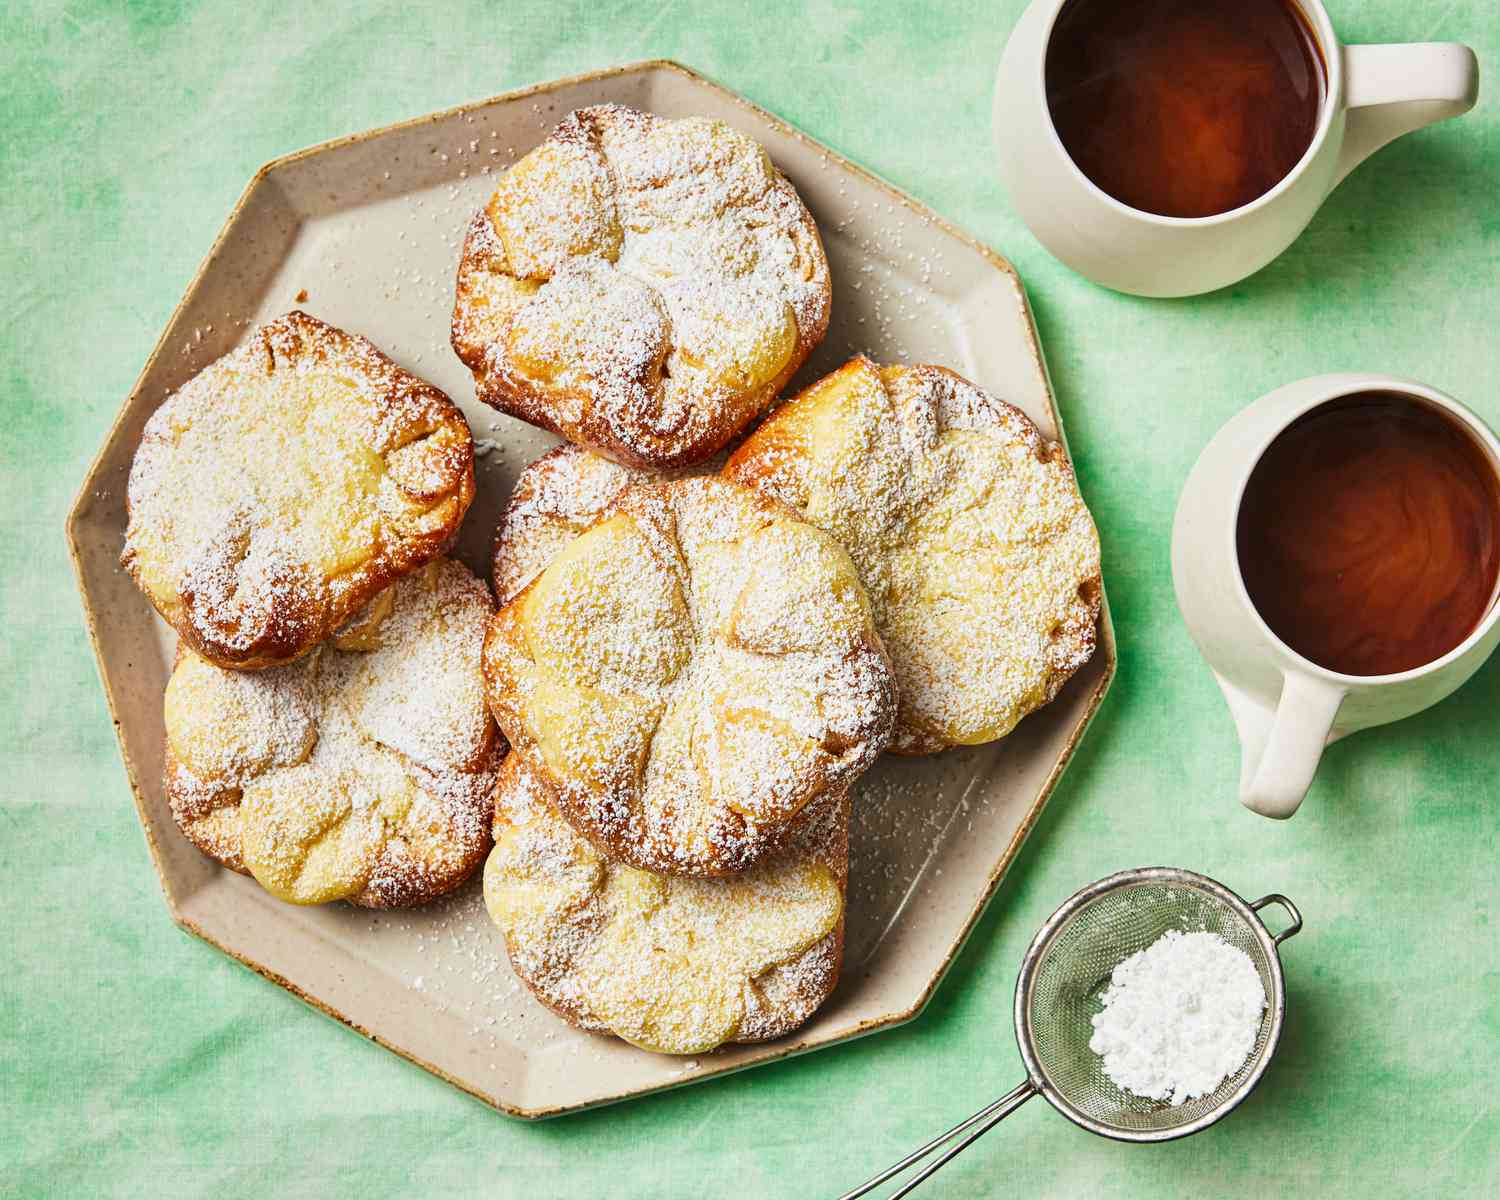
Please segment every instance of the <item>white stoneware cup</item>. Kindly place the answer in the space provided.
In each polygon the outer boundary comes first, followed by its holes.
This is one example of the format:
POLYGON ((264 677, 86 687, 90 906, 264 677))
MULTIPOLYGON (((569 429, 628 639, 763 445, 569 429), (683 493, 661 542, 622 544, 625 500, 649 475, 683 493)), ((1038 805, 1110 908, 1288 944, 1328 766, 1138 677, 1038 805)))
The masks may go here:
POLYGON ((1221 428, 1194 465, 1179 500, 1173 530, 1172 567, 1178 604, 1191 635, 1213 671, 1236 724, 1242 749, 1240 801, 1266 817, 1287 818, 1297 810, 1309 786, 1326 745, 1353 732, 1408 717, 1447 697, 1475 673, 1500 642, 1500 605, 1494 601, 1478 627, 1451 652, 1419 668, 1383 676, 1347 676, 1324 668, 1294 652, 1272 632, 1252 604, 1239 568, 1236 528, 1241 499, 1252 471, 1274 439, 1293 421, 1332 399, 1368 391, 1396 393, 1435 406, 1469 430, 1500 473, 1500 441, 1474 414, 1446 394, 1407 379, 1383 375, 1338 374, 1312 378, 1283 387, 1251 404, 1221 428))
POLYGON ((1052 123, 1046 95, 1045 64, 1052 29, 1067 0, 1034 0, 1013 30, 1000 64, 993 104, 993 125, 1002 176, 1015 209, 1045 247, 1080 274, 1118 291, 1157 297, 1177 297, 1207 292, 1240 281, 1275 259, 1301 234, 1332 189, 1364 159, 1400 135, 1468 111, 1477 102, 1478 68, 1473 50, 1456 43, 1341 45, 1321 0, 1295 0, 1317 38, 1327 71, 1327 92, 1314 139, 1295 169, 1270 191, 1238 209, 1205 218, 1175 218, 1144 212, 1118 201, 1091 182, 1069 157, 1052 123))

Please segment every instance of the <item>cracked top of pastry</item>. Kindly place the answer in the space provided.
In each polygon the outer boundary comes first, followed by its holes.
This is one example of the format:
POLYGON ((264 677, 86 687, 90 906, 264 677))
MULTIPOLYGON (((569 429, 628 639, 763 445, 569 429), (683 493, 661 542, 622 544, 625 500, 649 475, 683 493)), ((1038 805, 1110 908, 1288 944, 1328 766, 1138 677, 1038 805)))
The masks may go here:
POLYGON ((163 404, 146 423, 128 481, 129 518, 122 561, 162 615, 197 654, 224 667, 256 670, 290 661, 317 645, 394 580, 444 552, 474 496, 473 445, 465 418, 443 393, 400 368, 369 343, 298 311, 256 329, 243 345, 202 370, 163 404))
POLYGON ((486 907, 503 932, 515 971, 542 1003, 580 1028, 613 1034, 644 1048, 663 1053, 700 1054, 728 1041, 753 1042, 782 1036, 804 1023, 834 989, 841 961, 848 860, 849 798, 843 790, 813 802, 784 846, 744 873, 721 879, 699 879, 650 874, 606 858, 551 809, 539 776, 521 755, 512 755, 502 768, 495 796, 495 845, 484 875, 486 907))
POLYGON ((163 702, 167 740, 166 790, 174 817, 191 842, 226 866, 251 874, 268 892, 291 903, 311 904, 343 899, 371 908, 405 907, 450 891, 472 873, 489 847, 493 785, 502 745, 485 705, 479 655, 492 607, 485 586, 453 560, 441 559, 398 582, 334 640, 294 663, 257 672, 226 671, 182 647, 163 702))
POLYGON ((839 544, 780 505, 715 476, 630 487, 601 521, 574 539, 494 617, 485 644, 484 667, 491 709, 511 744, 529 756, 559 813, 614 858, 657 873, 714 876, 743 870, 782 841, 810 800, 847 785, 874 760, 888 739, 895 712, 894 682, 853 564, 839 544))
POLYGON ((671 120, 611 104, 571 113, 546 140, 511 167, 468 229, 457 280, 451 344, 473 373, 481 400, 626 464, 659 468, 690 465, 710 457, 771 402, 826 333, 832 296, 827 264, 815 224, 796 192, 756 142, 721 122, 698 118, 671 120))
POLYGON ((896 672, 901 707, 892 751, 915 754, 990 741, 1007 734, 1023 716, 1046 703, 1093 653, 1102 592, 1099 539, 1062 446, 1045 441, 1026 415, 939 366, 883 367, 858 357, 779 408, 729 459, 724 475, 788 504, 847 548, 869 593, 879 631, 896 672))

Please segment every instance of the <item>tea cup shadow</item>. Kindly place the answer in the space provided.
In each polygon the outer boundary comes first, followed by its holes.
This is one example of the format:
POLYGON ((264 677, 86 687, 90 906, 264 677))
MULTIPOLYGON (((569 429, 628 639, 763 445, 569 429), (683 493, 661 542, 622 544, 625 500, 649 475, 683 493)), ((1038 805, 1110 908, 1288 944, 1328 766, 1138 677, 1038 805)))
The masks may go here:
POLYGON ((1338 842, 1353 859, 1367 861, 1371 841, 1388 838, 1391 822, 1372 819, 1368 800, 1370 773, 1395 762, 1414 768, 1416 788, 1404 788, 1389 802, 1400 807, 1394 818, 1402 821, 1409 805, 1420 804, 1441 809, 1466 808, 1481 802, 1464 795, 1451 795, 1441 790, 1443 779, 1428 774, 1439 768, 1448 773, 1462 770, 1466 761, 1465 744, 1473 746, 1477 755, 1488 742, 1495 712, 1500 706, 1500 654, 1493 655, 1460 689, 1431 707, 1402 720, 1363 731, 1332 744, 1325 750, 1305 808, 1325 815, 1321 818, 1337 828, 1338 842))
POLYGON ((1327 1103, 1325 1074, 1328 1047, 1338 1034, 1319 1003, 1311 949, 1301 941, 1311 932, 1306 930, 1288 949, 1301 963, 1283 953, 1283 971, 1286 976, 1286 1018, 1280 1043, 1264 1076, 1236 1112, 1223 1125, 1235 1127, 1235 1139, 1252 1140, 1260 1132, 1270 1143, 1282 1137, 1299 1112, 1310 1119, 1312 1110, 1327 1103))
MULTIPOLYGON (((1316 284, 1318 304, 1326 305, 1331 298, 1354 295, 1379 270, 1386 288, 1407 272, 1446 269, 1431 253, 1436 241, 1487 209, 1500 182, 1500 171, 1485 168, 1481 160, 1463 147, 1452 131, 1442 129, 1405 136, 1378 152, 1332 191, 1299 238, 1266 268, 1236 284, 1187 300, 1206 309, 1249 301, 1270 305, 1306 295, 1309 285, 1316 284)), ((1125 296, 1129 302, 1153 305, 1178 301, 1125 296)))

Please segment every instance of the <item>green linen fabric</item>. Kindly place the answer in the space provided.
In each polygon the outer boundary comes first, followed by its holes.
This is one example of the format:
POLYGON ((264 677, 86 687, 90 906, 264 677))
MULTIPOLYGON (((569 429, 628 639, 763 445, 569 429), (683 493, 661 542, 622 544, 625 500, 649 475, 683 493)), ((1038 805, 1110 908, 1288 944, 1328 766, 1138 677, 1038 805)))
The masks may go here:
MULTIPOLYGON (((1247 283, 1195 301, 1140 301, 1093 287, 1050 259, 1008 209, 993 170, 988 110, 994 68, 1023 0, 530 1, 333 4, 14 0, 0 9, 0 373, 0 681, 0 853, 8 898, 0 912, 0 1195, 240 1196, 817 1197, 833 1195, 1021 1080, 1008 1009, 1020 957, 1037 924, 1078 885, 1122 867, 1164 862, 1203 870, 1246 894, 1283 890, 1302 905, 1308 929, 1286 947, 1289 1011, 1285 1043, 1261 1088, 1232 1119, 1187 1143, 1139 1149, 1092 1138, 1034 1102, 928 1185, 930 1197, 1483 1194, 1499 1172, 1500 941, 1491 922, 1500 813, 1500 661, 1430 713, 1332 747, 1303 811, 1287 825, 1255 818, 1236 804, 1237 745, 1228 715, 1175 610, 1167 557, 1171 517, 1181 480, 1212 431, 1247 402, 1287 380, 1336 369, 1410 374, 1451 392, 1500 425, 1500 108, 1492 89, 1472 115, 1401 140, 1352 175, 1288 254, 1247 283), (302 145, 568 73, 661 55, 695 66, 873 169, 1011 257, 1028 284, 1086 495, 1097 513, 1120 648, 1120 677, 1082 752, 926 1015, 903 1029, 735 1077, 538 1126, 508 1120, 307 1008, 170 923, 148 859, 85 638, 62 523, 87 463, 228 209, 259 163, 302 145)), ((1500 62, 1500 9, 1493 0, 1329 0, 1348 41, 1463 40, 1500 62)))

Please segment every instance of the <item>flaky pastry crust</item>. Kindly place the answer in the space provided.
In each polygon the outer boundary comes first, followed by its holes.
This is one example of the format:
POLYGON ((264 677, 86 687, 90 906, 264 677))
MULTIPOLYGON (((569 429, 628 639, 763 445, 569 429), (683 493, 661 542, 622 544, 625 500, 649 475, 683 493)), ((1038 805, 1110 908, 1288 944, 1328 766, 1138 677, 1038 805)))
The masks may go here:
POLYGON ((624 466, 571 443, 560 445, 531 462, 519 475, 495 533, 492 556, 492 583, 497 602, 503 607, 536 577, 571 540, 601 520, 631 486, 662 481, 665 476, 658 472, 624 466))
POLYGON ((827 263, 815 223, 791 184, 775 170, 760 145, 722 123, 699 118, 670 120, 616 105, 600 105, 571 113, 543 143, 511 167, 467 231, 457 278, 451 340, 456 354, 473 371, 480 400, 625 464, 662 470, 705 461, 767 408, 826 333, 832 296, 827 263))
POLYGON ((727 1042, 760 1042, 783 1036, 805 1023, 835 988, 842 960, 850 807, 847 791, 815 800, 784 847, 744 873, 719 880, 652 875, 608 859, 552 811, 539 776, 521 755, 512 755, 502 767, 495 795, 495 846, 485 867, 485 897, 518 976, 543 1005, 580 1029, 611 1033, 653 1052, 700 1054, 727 1042))
POLYGON ((843 548, 780 505, 713 476, 629 488, 602 520, 572 541, 495 616, 485 642, 484 667, 491 709, 511 744, 529 756, 558 812, 607 854, 650 873, 719 876, 745 870, 787 837, 805 806, 822 794, 848 787, 885 746, 896 709, 892 676, 854 568, 843 548))
POLYGON ((167 798, 180 829, 200 850, 232 869, 251 875, 275 897, 302 905, 344 899, 374 909, 420 904, 453 889, 471 875, 489 848, 493 784, 504 746, 487 712, 479 659, 485 627, 493 610, 486 588, 460 564, 443 558, 402 579, 339 639, 290 664, 257 672, 225 671, 181 646, 164 701, 167 798))
POLYGON ((901 708, 892 750, 910 755, 991 741, 1007 734, 1027 714, 1047 703, 1094 652, 1102 592, 1099 539, 1062 446, 1045 441, 1027 416, 940 366, 882 367, 858 357, 779 408, 731 455, 723 475, 790 506, 847 548, 871 597, 877 625, 896 672, 901 708))
POLYGON ((440 555, 452 541, 475 493, 471 434, 461 412, 442 392, 403 370, 368 342, 297 311, 256 329, 242 346, 203 369, 148 419, 129 475, 127 528, 122 561, 160 613, 196 654, 223 667, 254 671, 292 661, 323 641, 396 579, 440 555))

